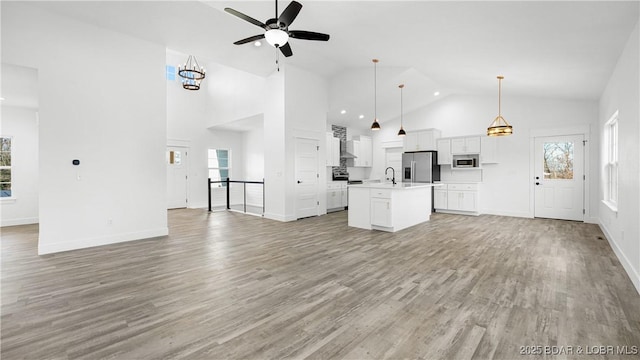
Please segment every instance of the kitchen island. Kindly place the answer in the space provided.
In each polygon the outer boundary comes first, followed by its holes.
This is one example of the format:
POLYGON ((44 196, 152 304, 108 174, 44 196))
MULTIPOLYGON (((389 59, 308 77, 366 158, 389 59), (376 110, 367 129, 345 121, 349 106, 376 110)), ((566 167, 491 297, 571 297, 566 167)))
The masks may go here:
POLYGON ((431 215, 432 193, 432 187, 442 185, 438 183, 400 183, 396 184, 386 183, 369 183, 348 186, 348 226, 371 230, 379 230, 391 232, 395 232, 429 220, 431 215))

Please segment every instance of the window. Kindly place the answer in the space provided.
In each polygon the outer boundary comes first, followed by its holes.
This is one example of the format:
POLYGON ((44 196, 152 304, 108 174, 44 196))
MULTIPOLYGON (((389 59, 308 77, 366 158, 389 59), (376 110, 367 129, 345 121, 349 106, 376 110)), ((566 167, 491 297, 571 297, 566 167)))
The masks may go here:
MULTIPOLYGON (((225 181, 230 175, 231 164, 230 163, 230 151, 223 149, 208 149, 208 172, 209 178, 213 181, 225 181)), ((227 186, 224 184, 219 184, 219 186, 227 186)))
POLYGON ((573 168, 574 146, 573 142, 544 142, 543 146, 544 156, 544 179, 548 180, 573 179, 573 168))
POLYGON ((614 114, 605 124, 604 132, 605 136, 605 147, 606 155, 605 172, 606 176, 605 195, 604 201, 612 210, 617 211, 618 195, 618 114, 617 110, 614 114))
POLYGON ((12 137, 0 137, 0 198, 8 198, 12 197, 12 137))

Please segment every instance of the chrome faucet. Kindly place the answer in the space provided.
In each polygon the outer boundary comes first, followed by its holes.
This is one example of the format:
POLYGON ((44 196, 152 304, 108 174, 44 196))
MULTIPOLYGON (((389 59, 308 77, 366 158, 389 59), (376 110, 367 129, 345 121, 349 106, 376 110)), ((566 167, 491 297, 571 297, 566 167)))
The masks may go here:
POLYGON ((385 170, 385 178, 387 175, 387 173, 390 168, 392 171, 392 184, 394 185, 396 184, 395 177, 395 169, 392 167, 387 167, 385 170))

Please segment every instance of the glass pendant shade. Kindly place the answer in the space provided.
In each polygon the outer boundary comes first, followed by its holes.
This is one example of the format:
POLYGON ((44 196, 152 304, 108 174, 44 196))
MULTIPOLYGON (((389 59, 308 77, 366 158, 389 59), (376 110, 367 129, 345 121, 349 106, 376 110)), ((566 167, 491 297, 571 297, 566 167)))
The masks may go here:
POLYGON ((508 124, 502 116, 496 117, 487 130, 487 136, 505 136, 513 134, 512 126, 508 124))
POLYGON ((397 135, 400 136, 405 136, 406 134, 405 130, 401 127, 397 135))
POLYGON ((281 47, 285 45, 288 41, 289 36, 288 33, 282 30, 278 29, 272 29, 265 32, 265 38, 267 42, 271 45, 275 47, 281 47))
POLYGON ((377 120, 378 119, 374 119, 374 121, 371 126, 371 130, 375 131, 380 130, 380 126, 377 120))
POLYGON ((487 136, 507 136, 512 134, 513 132, 512 126, 501 116, 501 81, 505 78, 502 76, 496 76, 499 81, 499 114, 493 121, 490 125, 487 130, 487 136))

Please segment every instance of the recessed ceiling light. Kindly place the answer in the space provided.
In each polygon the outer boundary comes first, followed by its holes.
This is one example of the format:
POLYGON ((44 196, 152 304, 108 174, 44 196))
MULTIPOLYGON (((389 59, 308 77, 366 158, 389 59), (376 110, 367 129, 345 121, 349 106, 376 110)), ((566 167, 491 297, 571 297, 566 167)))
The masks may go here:
POLYGON ((0 97, 0 101, 4 101, 6 99, 4 97, 0 97))
POLYGON ((365 116, 361 114, 360 116, 359 114, 359 119, 363 119, 364 117, 365 116))
POLYGON ((341 110, 340 113, 342 114, 346 114, 346 110, 341 110))
POLYGON ((436 93, 435 91, 433 95, 435 96, 439 96, 440 94, 439 90, 438 92, 437 90, 436 93))
POLYGON ((254 46, 259 47, 262 45, 261 41, 255 41, 254 44, 254 46))

